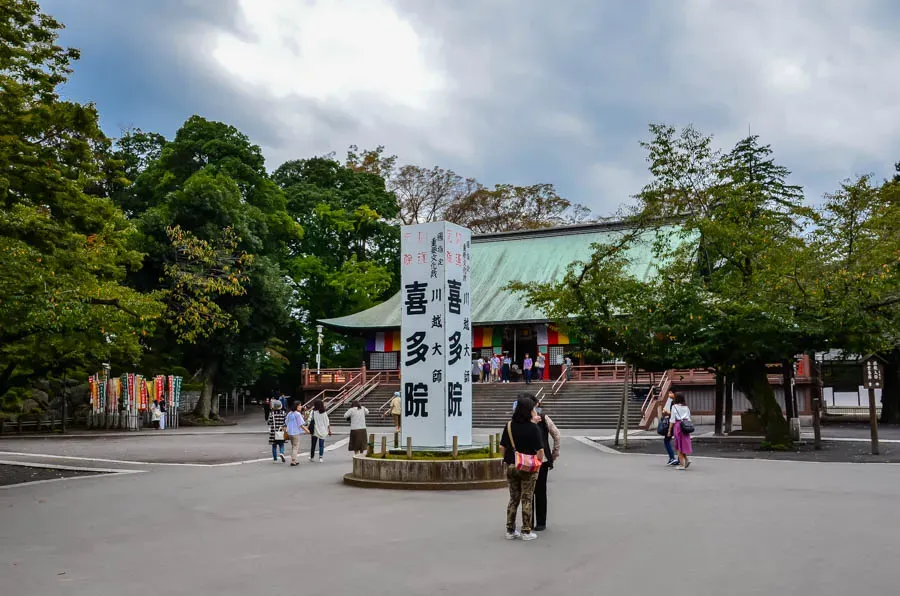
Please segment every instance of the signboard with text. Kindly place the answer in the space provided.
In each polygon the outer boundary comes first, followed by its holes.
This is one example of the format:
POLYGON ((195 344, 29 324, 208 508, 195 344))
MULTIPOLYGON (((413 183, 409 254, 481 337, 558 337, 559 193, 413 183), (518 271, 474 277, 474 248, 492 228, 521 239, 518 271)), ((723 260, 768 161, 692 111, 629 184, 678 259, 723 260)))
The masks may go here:
POLYGON ((457 436, 460 445, 471 444, 471 349, 472 336, 470 315, 471 301, 470 284, 471 234, 469 230, 445 221, 401 227, 401 394, 403 401, 403 435, 412 437, 414 446, 432 447, 452 445, 452 436, 457 436))

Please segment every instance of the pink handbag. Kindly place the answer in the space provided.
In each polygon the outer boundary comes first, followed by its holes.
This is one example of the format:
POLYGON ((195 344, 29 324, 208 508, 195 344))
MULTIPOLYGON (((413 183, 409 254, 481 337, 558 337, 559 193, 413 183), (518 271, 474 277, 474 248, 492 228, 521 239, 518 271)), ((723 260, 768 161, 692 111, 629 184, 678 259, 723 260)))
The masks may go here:
POLYGON ((543 462, 535 455, 524 454, 517 451, 516 448, 511 428, 511 422, 509 422, 507 426, 507 431, 512 447, 515 451, 514 458, 514 464, 516 469, 525 472, 533 473, 534 472, 538 472, 543 462))

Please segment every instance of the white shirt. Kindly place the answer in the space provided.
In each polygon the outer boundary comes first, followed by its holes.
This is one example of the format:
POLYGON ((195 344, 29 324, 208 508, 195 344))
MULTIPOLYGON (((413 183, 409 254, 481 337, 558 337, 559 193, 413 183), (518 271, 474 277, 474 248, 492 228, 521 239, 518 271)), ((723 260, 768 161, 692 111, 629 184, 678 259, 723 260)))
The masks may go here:
POLYGON ((541 354, 537 359, 536 366, 542 369, 545 365, 545 357, 541 354))
POLYGON ((671 397, 669 398, 667 398, 667 399, 664 406, 663 411, 671 414, 672 402, 673 401, 671 397))
POLYGON ((350 420, 350 430, 366 430, 366 416, 369 412, 367 408, 363 407, 360 408, 352 407, 344 413, 344 418, 350 420))
POLYGON ((330 425, 330 421, 327 413, 321 413, 317 411, 314 411, 310 417, 310 422, 315 422, 313 433, 316 437, 323 439, 327 437, 330 425))
POLYGON ((482 370, 485 362, 483 358, 479 358, 477 361, 477 365, 479 368, 479 370, 482 370))
POLYGON ((686 405, 682 404, 673 405, 671 411, 671 417, 673 421, 677 421, 690 420, 691 416, 690 409, 686 405))

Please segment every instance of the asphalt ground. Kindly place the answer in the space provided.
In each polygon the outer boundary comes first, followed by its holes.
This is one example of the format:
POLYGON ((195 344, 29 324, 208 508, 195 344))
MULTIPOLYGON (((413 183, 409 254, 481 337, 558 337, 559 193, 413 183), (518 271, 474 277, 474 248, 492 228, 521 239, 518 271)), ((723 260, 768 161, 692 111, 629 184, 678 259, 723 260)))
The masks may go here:
POLYGON ((896 593, 896 574, 889 562, 900 557, 894 520, 900 484, 897 466, 698 457, 686 473, 663 467, 664 455, 615 455, 591 442, 564 438, 561 458, 550 475, 550 510, 547 529, 536 542, 504 541, 506 490, 443 493, 367 490, 344 486, 340 480, 352 465, 345 446, 329 452, 323 464, 306 462, 295 468, 269 461, 235 462, 265 458, 267 447, 259 436, 169 436, 150 439, 0 442, 0 459, 11 460, 10 448, 35 450, 20 460, 115 468, 143 473, 113 474, 9 487, 0 492, 0 591, 5 596, 94 595, 239 595, 263 593, 342 594, 557 594, 702 595, 896 593))

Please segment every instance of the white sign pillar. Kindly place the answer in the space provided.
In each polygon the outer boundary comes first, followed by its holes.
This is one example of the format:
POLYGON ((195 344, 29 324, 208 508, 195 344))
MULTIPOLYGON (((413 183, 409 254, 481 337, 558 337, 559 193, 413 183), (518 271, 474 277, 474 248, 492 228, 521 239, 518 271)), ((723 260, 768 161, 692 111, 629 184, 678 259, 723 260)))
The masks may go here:
POLYGON ((403 435, 411 437, 415 447, 446 447, 452 445, 452 437, 457 435, 460 446, 472 443, 472 390, 471 381, 472 355, 471 294, 470 287, 471 233, 468 229, 444 221, 401 227, 401 395, 403 402, 403 435))

